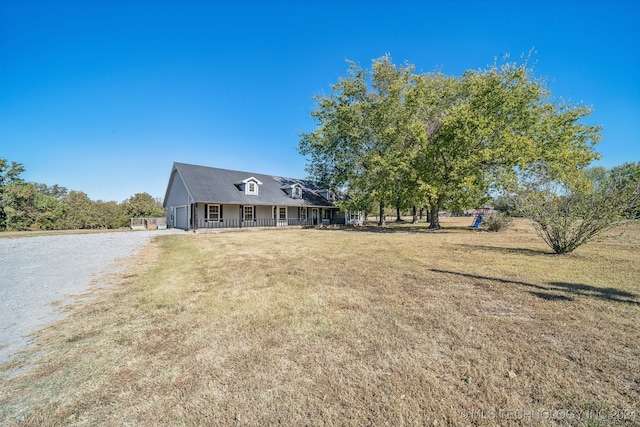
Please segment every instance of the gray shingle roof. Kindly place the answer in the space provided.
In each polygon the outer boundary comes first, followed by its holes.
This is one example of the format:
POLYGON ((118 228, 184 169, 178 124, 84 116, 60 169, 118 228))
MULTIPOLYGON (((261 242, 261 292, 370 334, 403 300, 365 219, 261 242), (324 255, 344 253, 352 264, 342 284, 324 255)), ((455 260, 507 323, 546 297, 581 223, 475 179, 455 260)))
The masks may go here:
POLYGON ((310 181, 255 173, 201 166, 175 162, 174 169, 183 181, 194 202, 200 202, 248 205, 306 206, 328 207, 335 206, 331 202, 322 197, 319 193, 322 189, 310 181), (247 195, 237 183, 250 177, 254 177, 263 183, 259 186, 258 195, 247 195), (295 184, 299 184, 303 187, 302 198, 296 199, 290 197, 283 188, 295 184))

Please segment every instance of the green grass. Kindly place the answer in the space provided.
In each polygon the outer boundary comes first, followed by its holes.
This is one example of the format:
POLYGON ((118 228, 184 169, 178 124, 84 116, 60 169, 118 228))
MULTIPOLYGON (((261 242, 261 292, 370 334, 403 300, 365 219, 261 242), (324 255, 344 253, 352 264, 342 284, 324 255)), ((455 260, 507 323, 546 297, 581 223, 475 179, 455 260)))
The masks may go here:
POLYGON ((640 333, 637 328, 640 311, 639 224, 629 224, 567 256, 554 256, 524 220, 505 233, 481 233, 468 229, 469 219, 446 219, 444 230, 434 231, 408 224, 348 230, 282 229, 235 233, 169 236, 156 239, 141 255, 137 266, 112 279, 113 286, 100 292, 96 299, 76 307, 68 318, 45 330, 35 346, 4 366, 0 395, 0 421, 7 425, 555 425, 636 425, 640 422, 640 333))

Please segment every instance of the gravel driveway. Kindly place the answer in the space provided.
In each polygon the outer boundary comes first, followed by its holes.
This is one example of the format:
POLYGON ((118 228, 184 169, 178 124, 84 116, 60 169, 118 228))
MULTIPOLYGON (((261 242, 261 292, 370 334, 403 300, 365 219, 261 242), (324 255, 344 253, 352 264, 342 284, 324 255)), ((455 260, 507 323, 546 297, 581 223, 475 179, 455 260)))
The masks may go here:
POLYGON ((113 263, 120 258, 138 253, 154 236, 185 232, 178 230, 157 230, 159 231, 118 232, 45 236, 14 238, 0 238, 0 364, 8 359, 11 354, 24 348, 29 342, 27 335, 63 317, 59 308, 74 301, 73 295, 82 294, 89 290, 94 280, 107 273, 124 269, 123 264, 117 265, 113 263))

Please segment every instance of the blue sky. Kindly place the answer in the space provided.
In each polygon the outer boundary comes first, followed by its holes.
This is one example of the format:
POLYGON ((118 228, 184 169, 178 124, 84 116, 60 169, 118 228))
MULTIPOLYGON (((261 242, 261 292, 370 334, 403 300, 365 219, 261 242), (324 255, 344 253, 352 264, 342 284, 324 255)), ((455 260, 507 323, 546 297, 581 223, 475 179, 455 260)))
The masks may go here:
POLYGON ((140 191, 163 197, 173 161, 293 177, 304 177, 306 161, 297 151, 300 132, 315 129, 309 114, 315 106, 311 96, 322 93, 347 72, 347 58, 368 69, 372 60, 389 53, 395 63, 409 62, 422 72, 440 71, 456 75, 468 69, 484 68, 508 53, 513 60, 535 49, 535 75, 547 78, 553 95, 596 109, 586 123, 603 125, 600 164, 607 167, 640 159, 640 5, 637 1, 424 1, 223 1, 60 1, 0 0, 0 157, 25 165, 24 179, 86 192, 93 200, 123 200, 140 191))

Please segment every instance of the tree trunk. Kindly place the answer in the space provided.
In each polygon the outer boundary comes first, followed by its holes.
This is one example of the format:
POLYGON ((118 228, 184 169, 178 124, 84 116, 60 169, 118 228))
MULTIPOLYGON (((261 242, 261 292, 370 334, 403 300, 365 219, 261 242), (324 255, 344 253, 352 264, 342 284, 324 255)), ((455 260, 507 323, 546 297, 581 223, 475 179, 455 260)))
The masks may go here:
POLYGON ((396 222, 400 222, 402 221, 401 216, 400 208, 398 207, 396 207, 396 212, 397 216, 396 218, 396 222))
POLYGON ((379 215, 380 213, 378 225, 382 227, 384 227, 386 226, 386 222, 384 213, 384 209, 385 205, 384 201, 381 201, 380 204, 380 208, 379 215))
POLYGON ((429 229, 437 229, 441 228, 439 220, 439 210, 441 209, 444 202, 444 197, 440 196, 435 204, 430 204, 430 224, 429 229))
POLYGON ((421 207, 419 211, 419 219, 422 219, 423 217, 423 215, 424 207, 421 207))
POLYGON ((412 224, 416 224, 418 222, 417 213, 417 207, 414 205, 413 204, 412 211, 412 224))

